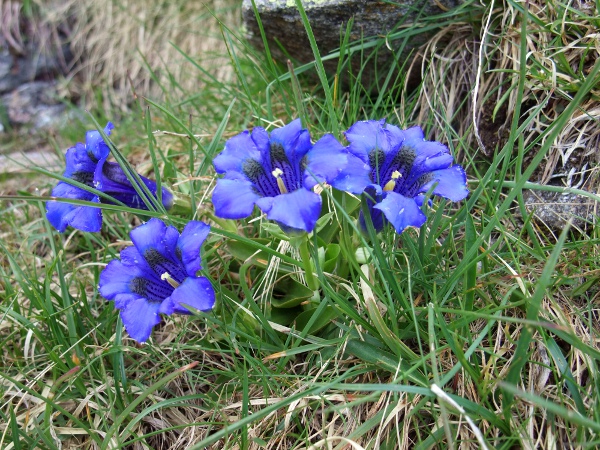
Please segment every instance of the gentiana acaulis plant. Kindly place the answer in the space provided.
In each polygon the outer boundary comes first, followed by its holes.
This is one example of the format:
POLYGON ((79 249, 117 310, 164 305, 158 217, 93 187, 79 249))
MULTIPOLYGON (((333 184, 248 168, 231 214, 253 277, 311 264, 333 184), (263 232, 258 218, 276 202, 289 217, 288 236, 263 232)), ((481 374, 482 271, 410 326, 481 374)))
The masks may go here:
MULTIPOLYGON (((375 231, 383 230, 385 220, 392 224, 397 233, 401 233, 408 227, 421 227, 427 220, 421 209, 427 192, 433 187, 432 194, 454 201, 463 200, 468 194, 465 171, 461 166, 453 163, 453 158, 446 146, 438 142, 425 140, 422 129, 417 126, 403 130, 382 120, 358 121, 345 132, 346 138, 350 144, 347 148, 353 159, 333 183, 334 188, 364 195, 375 231)), ((365 219, 361 210, 359 217, 359 224, 362 230, 366 231, 365 219)))
POLYGON ((131 337, 139 342, 145 342, 149 337, 154 326, 161 322, 160 314, 190 314, 190 308, 202 311, 210 311, 215 305, 215 293, 209 280, 205 277, 196 275, 201 268, 200 249, 210 230, 210 226, 200 221, 189 221, 180 235, 175 227, 165 225, 160 219, 152 218, 146 223, 132 230, 130 236, 134 246, 123 249, 120 253, 121 260, 112 260, 100 274, 99 289, 102 296, 113 301, 121 316, 125 328, 131 337))
POLYGON ((290 123, 269 133, 264 128, 255 127, 252 132, 245 131, 229 139, 226 143, 224 149, 213 161, 216 172, 225 176, 217 180, 212 199, 216 216, 228 219, 240 219, 252 215, 255 204, 266 214, 268 219, 275 221, 287 232, 312 232, 320 215, 322 204, 321 196, 312 190, 318 183, 330 183, 336 178, 347 163, 347 152, 339 142, 331 135, 325 135, 313 145, 308 130, 302 128, 300 118, 290 123))
MULTIPOLYGON (((136 190, 119 164, 107 161, 111 150, 97 130, 86 132, 85 144, 78 143, 66 151, 66 168, 63 176, 72 180, 100 191, 121 202, 129 207, 139 209, 147 209, 146 204, 136 190)), ((101 208, 74 204, 64 201, 47 201, 47 217, 50 223, 60 232, 64 232, 68 226, 89 232, 97 232, 101 230, 103 216, 101 208)), ((109 200, 65 181, 60 181, 52 191, 51 196, 66 199, 82 200, 98 203, 107 203, 109 200)), ((173 206, 173 195, 166 189, 162 187, 162 204, 168 210, 173 206)), ((157 186, 155 182, 138 174, 141 181, 153 196, 156 196, 157 186)), ((105 135, 109 135, 114 127, 109 121, 104 130, 105 135)))

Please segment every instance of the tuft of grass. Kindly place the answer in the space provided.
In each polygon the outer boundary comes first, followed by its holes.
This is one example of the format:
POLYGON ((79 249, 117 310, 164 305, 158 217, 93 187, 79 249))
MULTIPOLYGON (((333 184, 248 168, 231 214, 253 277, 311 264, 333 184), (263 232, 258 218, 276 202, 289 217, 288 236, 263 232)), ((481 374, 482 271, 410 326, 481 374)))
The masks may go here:
POLYGON ((113 133, 118 159, 192 199, 193 216, 184 218, 155 211, 143 216, 121 205, 106 206, 104 231, 94 235, 71 230, 59 236, 44 219, 44 201, 53 181, 38 179, 2 197, 0 213, 0 280, 4 292, 0 306, 0 344, 3 364, 0 373, 0 448, 213 448, 217 449, 422 448, 596 448, 599 442, 600 396, 598 369, 600 350, 598 229, 592 224, 587 230, 565 229, 558 237, 547 233, 527 216, 520 219, 513 212, 524 207, 522 197, 565 141, 573 147, 596 136, 600 65, 585 62, 597 50, 584 44, 598 14, 558 2, 542 3, 492 2, 486 7, 468 1, 458 10, 402 28, 388 42, 449 22, 421 52, 421 66, 398 60, 386 75, 384 92, 363 86, 351 60, 372 41, 340 42, 338 72, 331 77, 319 68, 282 66, 251 48, 236 29, 218 21, 228 59, 229 80, 220 79, 182 45, 172 47, 185 64, 178 68, 204 89, 187 89, 175 71, 161 83, 161 99, 140 98, 129 120, 113 133), (456 206, 435 200, 424 227, 397 235, 390 230, 361 236, 351 215, 359 206, 355 197, 325 190, 324 203, 331 214, 308 245, 313 255, 339 244, 335 258, 315 262, 315 273, 324 294, 317 305, 296 306, 297 320, 284 321, 282 287, 305 283, 302 257, 263 219, 234 222, 215 220, 209 200, 215 179, 210 163, 228 137, 257 124, 272 129, 301 114, 314 137, 344 130, 356 120, 382 117, 403 127, 419 124, 430 138, 447 143, 469 174, 470 198, 456 206), (214 314, 168 317, 153 333, 150 343, 141 347, 128 338, 112 305, 101 298, 96 288, 100 271, 128 242, 128 231, 151 215, 164 217, 178 227, 193 218, 212 222, 212 232, 203 251, 204 271, 213 281, 220 302, 214 314), (483 135, 485 114, 493 119, 497 141, 491 144, 483 135), (423 81, 411 91, 406 82, 418 68, 423 81), (318 69, 319 86, 303 75, 318 69), (352 82, 346 87, 336 81, 350 73, 352 82), (450 44, 432 54, 434 46, 447 38, 450 44), (368 262, 356 258, 360 247, 368 262))

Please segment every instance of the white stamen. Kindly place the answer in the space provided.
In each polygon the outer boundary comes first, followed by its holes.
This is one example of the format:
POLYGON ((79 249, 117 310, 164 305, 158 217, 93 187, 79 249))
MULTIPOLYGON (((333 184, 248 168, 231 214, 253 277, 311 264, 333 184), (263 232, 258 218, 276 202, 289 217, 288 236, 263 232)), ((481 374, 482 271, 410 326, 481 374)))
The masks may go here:
POLYGON ((281 194, 285 194, 289 192, 288 191, 282 179, 281 178, 281 174, 282 176, 284 172, 279 168, 277 168, 272 171, 272 175, 276 178, 277 184, 281 194))
POLYGON ((161 280, 166 281, 174 288, 176 288, 180 286, 180 284, 174 279, 171 276, 168 272, 166 272, 161 275, 161 280))

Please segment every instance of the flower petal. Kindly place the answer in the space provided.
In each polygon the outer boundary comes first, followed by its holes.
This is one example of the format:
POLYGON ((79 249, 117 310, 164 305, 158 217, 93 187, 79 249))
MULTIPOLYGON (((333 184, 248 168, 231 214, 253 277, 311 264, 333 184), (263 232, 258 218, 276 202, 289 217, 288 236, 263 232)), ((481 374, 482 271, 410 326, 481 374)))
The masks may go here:
MULTIPOLYGON (((125 204, 130 207, 140 209, 148 209, 146 202, 137 192, 120 165, 112 162, 106 162, 106 159, 102 159, 98 163, 94 173, 94 185, 100 190, 125 204)), ((151 193, 156 197, 157 187, 156 182, 138 174, 141 180, 151 193)), ((167 210, 172 206, 173 198, 172 194, 164 188, 162 188, 162 202, 167 210)))
POLYGON ((347 156, 347 164, 338 175, 330 184, 335 188, 342 191, 347 191, 356 194, 361 194, 368 185, 372 183, 370 178, 371 170, 368 164, 364 162, 359 158, 354 155, 349 153, 347 156))
POLYGON ((253 212, 255 202, 261 197, 255 191, 252 183, 246 180, 241 180, 219 179, 212 195, 212 201, 215 210, 215 214, 219 217, 229 219, 239 219, 247 217, 253 212))
POLYGON ((388 192, 383 201, 374 206, 374 208, 382 211, 386 218, 394 227, 398 234, 402 233, 407 227, 421 227, 426 221, 426 217, 417 205, 414 199, 405 197, 394 192, 388 192))
MULTIPOLYGON (((372 184, 365 188, 364 195, 362 200, 366 202, 369 215, 376 232, 382 231, 384 224, 384 220, 383 213, 379 210, 374 208, 375 204, 380 203, 383 198, 383 192, 380 186, 372 184)), ((366 223, 366 219, 364 215, 362 207, 359 214, 358 225, 363 233, 368 234, 368 229, 366 223)))
MULTIPOLYGON (((70 226, 85 232, 98 232, 101 230, 102 222, 102 210, 99 208, 88 206, 80 206, 68 214, 65 218, 70 226)), ((99 203, 98 197, 94 197, 91 201, 95 203, 99 203)))
MULTIPOLYGON (((252 137, 247 130, 229 139, 225 144, 224 150, 213 159, 213 164, 217 173, 224 173, 228 171, 233 171, 242 172, 243 164, 246 159, 253 159, 260 162, 262 161, 261 151, 262 147, 257 147, 257 142, 264 144, 264 139, 260 139, 267 133, 262 128, 258 127, 253 130, 252 137)), ((265 147, 268 148, 268 134, 265 147)))
POLYGON ((132 338, 138 342, 145 342, 149 337, 153 327, 161 322, 159 312, 160 302, 150 302, 143 298, 138 298, 128 303, 125 309, 121 310, 121 318, 126 330, 132 338))
POLYGON ((435 178, 422 186, 419 191, 420 193, 424 193, 428 191, 432 184, 437 183, 433 190, 433 194, 444 197, 452 201, 459 201, 467 197, 468 193, 466 174, 463 168, 459 165, 455 165, 449 168, 430 172, 435 178))
POLYGON ((210 311, 214 307, 215 301, 215 293, 211 284, 207 278, 203 277, 187 277, 184 281, 178 288, 176 288, 170 298, 161 307, 161 312, 167 314, 169 310, 171 313, 190 314, 190 310, 183 305, 187 305, 195 309, 202 311, 210 311))
MULTIPOLYGON (((74 216, 78 214, 80 208, 87 208, 93 210, 96 215, 100 210, 95 208, 76 205, 64 202, 48 201, 46 205, 47 217, 50 223, 60 232, 64 232, 74 216)), ((61 181, 53 189, 51 195, 53 197, 91 201, 94 199, 94 195, 80 188, 61 181)), ((100 226, 93 231, 99 231, 101 224, 101 212, 100 214, 100 226)), ((94 229, 94 224, 89 225, 94 229)), ((94 222, 96 224, 97 218, 94 222)))
POLYGON ((398 127, 394 125, 389 124, 385 124, 384 127, 388 138, 390 151, 394 151, 402 145, 406 138, 405 132, 398 127))
POLYGON ((304 186, 309 190, 318 183, 326 182, 331 183, 337 177, 348 162, 348 154, 344 147, 341 145, 333 135, 327 134, 314 144, 312 148, 307 154, 307 166, 304 175, 304 186))
MULTIPOLYGON (((183 263, 177 256, 176 249, 179 233, 175 227, 171 226, 167 226, 160 220, 156 218, 152 218, 146 223, 134 229, 130 232, 130 236, 133 243, 156 275, 160 278, 166 273, 180 284, 187 276, 183 263)), ((148 287, 154 291, 154 297, 148 297, 153 300, 160 294, 162 299, 168 295, 163 292, 165 287, 169 285, 164 281, 148 287)))
POLYGON ((116 295, 124 293, 132 293, 131 287, 131 283, 134 278, 140 275, 135 266, 126 265, 120 260, 111 260, 101 273, 100 275, 98 288, 101 295, 105 298, 110 300, 114 299, 116 295))
POLYGON ((62 233, 67 229, 68 223, 65 218, 69 213, 79 206, 63 202, 52 201, 48 201, 46 205, 46 216, 50 224, 58 231, 62 233))
POLYGON ((190 221, 185 227, 180 236, 177 243, 177 248, 188 276, 195 276, 197 271, 201 269, 201 265, 200 250, 203 243, 208 235, 210 230, 210 226, 204 222, 196 221, 190 221))
POLYGON ((389 139, 383 127, 385 119, 377 120, 359 121, 354 124, 344 133, 350 144, 347 150, 367 164, 369 161, 369 154, 374 148, 378 147, 387 152, 389 148, 389 139))
POLYGON ((112 300, 114 304, 115 309, 121 310, 126 309, 130 302, 137 300, 139 298, 144 298, 136 293, 117 293, 112 300))
POLYGON ((296 119, 288 124, 280 128, 275 129, 271 132, 270 139, 271 144, 276 143, 281 144, 290 163, 294 167, 299 164, 301 160, 311 148, 310 136, 308 130, 302 128, 301 119, 296 119))
MULTIPOLYGON (((98 161, 102 159, 107 158, 110 152, 110 148, 103 139, 101 134, 97 130, 94 130, 86 132, 86 148, 88 155, 92 156, 98 161)), ((104 132, 107 136, 111 134, 111 130, 114 129, 114 125, 109 121, 104 129, 104 132)))
POLYGON ((163 241, 163 237, 166 233, 167 227, 162 221, 156 218, 151 218, 149 221, 133 229, 130 233, 131 240, 142 256, 149 249, 154 248, 163 250, 165 246, 163 241))
POLYGON ((405 143, 407 143, 410 145, 414 145, 417 143, 424 141, 424 132, 420 126, 414 126, 404 130, 405 143))
POLYGON ((415 179, 424 173, 434 170, 444 169, 449 167, 453 160, 448 147, 441 143, 436 141, 425 141, 422 129, 418 126, 414 126, 404 131, 406 138, 403 145, 413 148, 417 154, 413 166, 413 172, 409 175, 415 179))
POLYGON ((308 232, 313 230, 319 217, 321 209, 321 197, 312 191, 302 188, 293 192, 272 197, 266 197, 259 199, 256 203, 267 215, 269 219, 280 223, 287 227, 308 232))
MULTIPOLYGON (((100 231, 102 223, 102 213, 101 209, 96 207, 75 205, 64 202, 49 201, 46 206, 47 210, 47 217, 50 223, 60 232, 64 232, 69 225, 75 228, 88 232, 96 232, 100 231)), ((52 192, 52 196, 62 198, 84 200, 99 203, 98 197, 77 187, 64 182, 59 182, 52 192)))
POLYGON ((91 159, 84 144, 78 143, 76 145, 68 149, 65 156, 66 160, 66 167, 63 177, 72 178, 74 174, 77 181, 84 182, 81 175, 85 173, 93 174, 96 167, 97 161, 91 159))

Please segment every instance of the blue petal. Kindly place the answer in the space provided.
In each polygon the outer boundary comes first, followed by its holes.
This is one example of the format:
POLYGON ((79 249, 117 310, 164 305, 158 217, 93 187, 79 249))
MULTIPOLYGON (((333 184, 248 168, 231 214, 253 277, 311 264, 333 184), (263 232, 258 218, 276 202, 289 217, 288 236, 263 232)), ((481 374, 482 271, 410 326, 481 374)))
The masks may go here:
POLYGON ((60 181, 52 190, 51 196, 61 198, 73 199, 91 201, 96 195, 78 187, 65 182, 60 181))
MULTIPOLYGON (((101 209, 96 207, 75 205, 64 202, 49 201, 46 206, 47 210, 47 217, 50 223, 60 232, 64 232, 69 225, 80 230, 88 232, 96 232, 100 231, 102 223, 102 213, 101 209)), ((99 202, 98 197, 93 194, 64 182, 60 182, 53 190, 51 195, 55 197, 99 202)))
MULTIPOLYGON (((262 127, 255 127, 252 131, 251 136, 253 141, 256 148, 259 152, 270 147, 270 140, 269 133, 262 127)), ((260 159, 257 160, 260 162, 260 159)))
POLYGON ((131 268, 134 273, 132 277, 139 276, 156 283, 161 282, 160 278, 151 268, 135 246, 130 246, 120 251, 120 260, 125 267, 131 268))
POLYGON ((388 138, 390 151, 394 151, 395 149, 400 147, 406 138, 405 131, 401 130, 401 129, 394 125, 389 124, 385 124, 384 128, 386 132, 388 138))
POLYGON ((417 126, 414 126, 404 130, 405 143, 409 145, 413 146, 417 143, 424 141, 424 133, 421 127, 417 126))
POLYGON ((161 305, 160 312, 169 315, 174 313, 185 314, 190 314, 190 311, 185 305, 200 311, 209 311, 214 307, 215 301, 215 294, 211 284, 207 278, 203 277, 187 277, 184 281, 178 288, 176 288, 170 298, 161 305))
POLYGON ((417 156, 413 164, 415 168, 420 168, 420 173, 424 173, 430 171, 448 168, 453 161, 453 158, 446 146, 436 141, 425 141, 416 145, 415 146, 417 156))
POLYGON ((359 121, 354 124, 344 133, 350 144, 347 150, 367 164, 369 161, 369 155, 370 151, 377 147, 387 152, 389 149, 389 138, 383 127, 385 120, 379 120, 359 121))
POLYGON ((151 218, 149 221, 133 229, 130 233, 131 240, 142 256, 149 249, 160 247, 162 249, 164 248, 163 237, 166 231, 167 227, 162 221, 156 218, 151 218))
POLYGON ((239 219, 247 217, 253 212, 255 202, 261 197, 255 191, 252 183, 246 180, 241 180, 219 179, 213 192, 212 201, 215 210, 215 214, 219 217, 229 219, 239 219))
POLYGON ((52 201, 48 201, 46 205, 46 216, 50 224, 58 231, 62 233, 66 230, 68 224, 65 218, 70 212, 79 206, 63 202, 52 201))
MULTIPOLYGON (((185 268, 182 262, 178 257, 176 249, 179 233, 175 227, 171 226, 166 226, 163 222, 156 218, 152 218, 146 223, 138 227, 131 231, 130 236, 133 243, 152 269, 152 270, 159 278, 167 272, 176 282, 181 283, 187 276, 185 268)), ((170 288, 166 294, 165 288, 169 286, 166 282, 162 281, 148 287, 148 292, 153 291, 151 299, 159 298, 163 299, 170 294, 170 288)))
POLYGON ((304 175, 304 186, 309 190, 318 183, 326 182, 331 184, 338 176, 342 170, 348 164, 348 154, 344 147, 337 141, 333 135, 327 134, 317 141, 307 155, 307 166, 304 175))
POLYGON ((286 155, 291 165, 295 166, 299 164, 301 160, 311 148, 310 135, 308 130, 302 128, 301 119, 296 119, 283 127, 276 129, 271 132, 270 139, 271 143, 278 143, 282 145, 286 155))
POLYGON ((177 247, 179 250, 184 267, 188 276, 195 276, 197 271, 201 269, 201 265, 200 250, 203 243, 208 235, 210 230, 210 226, 204 222, 196 221, 190 221, 185 227, 178 240, 177 247))
POLYGON ((138 294, 134 293, 117 293, 112 300, 114 304, 115 309, 121 310, 126 309, 130 302, 131 302, 144 297, 138 294))
MULTIPOLYGON (((149 209, 143 198, 138 194, 120 165, 116 163, 108 162, 104 159, 98 162, 94 175, 94 183, 96 188, 118 200, 130 207, 140 209, 149 209)), ((173 195, 163 187, 162 192, 162 202, 166 209, 170 209, 173 202, 173 195)), ((157 188, 157 184, 151 180, 138 174, 141 180, 150 192, 156 197, 157 188)))
POLYGON ((69 178, 76 173, 93 173, 96 167, 97 161, 91 159, 84 145, 78 142, 76 145, 68 149, 66 153, 66 168, 63 176, 69 178))
POLYGON ((459 201, 467 197, 468 193, 466 174, 463 168, 459 165, 455 165, 449 168, 431 172, 434 177, 434 179, 422 186, 419 192, 423 193, 427 192, 433 183, 437 183, 433 190, 433 194, 444 197, 452 201, 459 201))
MULTIPOLYGON (((98 161, 107 157, 110 153, 110 149, 103 139, 101 134, 98 131, 94 130, 86 132, 86 149, 88 154, 93 157, 98 161)), ((107 136, 111 134, 111 131, 115 126, 109 121, 104 129, 104 132, 107 136)))
POLYGON ((164 207, 167 211, 171 209, 174 203, 174 197, 172 193, 167 189, 163 187, 162 189, 161 187, 162 195, 162 203, 164 207))
POLYGON ((310 232, 313 230, 319 217, 321 209, 321 197, 312 191, 302 188, 293 192, 272 197, 267 197, 259 199, 256 203, 269 219, 282 224, 287 227, 310 232))
POLYGON ((403 145, 415 149, 417 156, 414 162, 414 166, 419 168, 419 172, 416 176, 420 176, 421 174, 429 171, 447 168, 452 163, 453 159, 447 147, 441 143, 436 141, 425 141, 422 129, 416 125, 404 131, 406 138, 403 145))
POLYGON ((386 218, 394 227, 398 234, 402 233, 407 227, 413 227, 420 228, 426 221, 426 217, 417 205, 414 199, 405 197, 394 192, 389 192, 381 202, 373 207, 383 212, 386 218))
MULTIPOLYGON (((75 210, 82 208, 97 209, 94 208, 76 205, 64 202, 50 201, 46 203, 47 217, 50 223, 60 232, 64 232, 72 219, 77 213, 75 210)), ((94 199, 95 195, 77 187, 61 181, 53 189, 51 195, 54 197, 70 199, 74 199, 90 201, 94 199)), ((101 224, 101 212, 100 214, 100 224, 95 231, 99 231, 101 224)), ((97 214, 99 210, 94 212, 97 214)))
POLYGON ((125 265, 121 260, 111 260, 101 273, 99 279, 99 293, 105 298, 110 300, 114 299, 117 294, 131 294, 131 283, 133 279, 140 275, 139 271, 133 266, 125 265))
MULTIPOLYGON (((102 210, 99 208, 89 206, 79 206, 66 215, 64 218, 68 224, 74 228, 87 232, 98 232, 101 230, 102 222, 102 210)), ((91 201, 96 203, 100 203, 98 197, 94 197, 91 201)))
POLYGON ((125 309, 121 310, 121 317, 126 330, 132 338, 141 343, 146 341, 149 337, 154 326, 160 323, 161 319, 159 313, 160 302, 149 302, 143 298, 139 298, 128 303, 125 309))
POLYGON ((366 187, 371 183, 370 175, 371 169, 368 164, 352 154, 347 154, 347 164, 338 175, 330 184, 337 189, 343 191, 347 191, 356 194, 362 193, 366 187))
POLYGON ((213 164, 217 173, 224 173, 228 171, 233 171, 242 172, 243 162, 248 159, 253 159, 260 162, 262 161, 261 150, 264 147, 258 147, 256 141, 268 149, 268 136, 262 128, 258 127, 253 130, 252 137, 247 130, 229 139, 225 144, 224 150, 213 159, 213 164), (265 144, 264 135, 266 135, 266 146, 265 144))
MULTIPOLYGON (((382 230, 384 226, 384 220, 383 213, 379 210, 374 208, 375 204, 381 202, 383 198, 383 192, 380 186, 372 184, 367 186, 364 191, 365 197, 363 201, 366 201, 367 207, 371 221, 376 232, 378 232, 382 230)), ((363 233, 368 234, 368 229, 366 225, 366 219, 363 213, 362 206, 359 215, 358 225, 363 233)))

